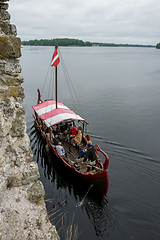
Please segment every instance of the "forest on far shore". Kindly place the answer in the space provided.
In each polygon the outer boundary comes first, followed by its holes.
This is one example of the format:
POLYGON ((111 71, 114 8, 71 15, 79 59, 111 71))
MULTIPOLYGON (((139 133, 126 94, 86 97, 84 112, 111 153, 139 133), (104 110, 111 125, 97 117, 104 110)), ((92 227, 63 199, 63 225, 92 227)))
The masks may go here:
POLYGON ((157 49, 160 49, 160 44, 159 42, 156 46, 157 49))
POLYGON ((81 40, 77 39, 63 38, 57 38, 55 39, 39 39, 41 40, 36 39, 32 40, 24 41, 21 42, 21 45, 38 46, 55 46, 55 45, 57 42, 59 46, 102 46, 117 47, 121 47, 119 46, 126 47, 156 47, 152 45, 148 45, 130 44, 121 44, 107 43, 91 42, 87 41, 85 42, 81 40))

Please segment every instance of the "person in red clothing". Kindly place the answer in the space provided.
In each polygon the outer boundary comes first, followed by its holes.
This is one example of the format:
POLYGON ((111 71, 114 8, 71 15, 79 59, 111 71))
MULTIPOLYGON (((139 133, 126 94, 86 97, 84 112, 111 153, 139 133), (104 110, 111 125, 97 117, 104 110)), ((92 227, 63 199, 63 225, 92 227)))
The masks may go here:
MULTIPOLYGON (((75 125, 74 124, 70 131, 70 138, 74 138, 77 134, 77 129, 75 125)), ((69 140, 69 134, 67 134, 66 139, 68 142, 69 140)))
POLYGON ((71 133, 70 137, 75 137, 77 134, 77 129, 75 125, 74 124, 72 130, 71 128, 71 133))

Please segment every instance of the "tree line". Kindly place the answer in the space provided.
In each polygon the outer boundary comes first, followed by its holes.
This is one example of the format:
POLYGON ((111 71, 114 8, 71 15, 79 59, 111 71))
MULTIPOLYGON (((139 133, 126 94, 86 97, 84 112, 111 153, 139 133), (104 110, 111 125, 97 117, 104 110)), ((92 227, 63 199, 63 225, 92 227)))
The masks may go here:
POLYGON ((119 47, 152 47, 156 47, 151 45, 147 45, 129 44, 121 44, 107 43, 91 42, 87 41, 85 42, 81 40, 77 39, 61 38, 57 38, 55 39, 39 39, 41 40, 36 39, 32 40, 24 41, 21 42, 22 45, 39 46, 55 46, 55 45, 57 42, 59 46, 102 46, 119 47))
POLYGON ((156 46, 157 49, 160 49, 160 44, 159 42, 156 46))
POLYGON ((59 46, 75 46, 73 45, 78 46, 92 46, 92 43, 88 42, 85 42, 81 40, 77 39, 61 38, 58 38, 54 39, 42 39, 38 40, 36 39, 34 40, 24 41, 23 40, 21 44, 23 45, 40 46, 54 46, 57 42, 59 46))

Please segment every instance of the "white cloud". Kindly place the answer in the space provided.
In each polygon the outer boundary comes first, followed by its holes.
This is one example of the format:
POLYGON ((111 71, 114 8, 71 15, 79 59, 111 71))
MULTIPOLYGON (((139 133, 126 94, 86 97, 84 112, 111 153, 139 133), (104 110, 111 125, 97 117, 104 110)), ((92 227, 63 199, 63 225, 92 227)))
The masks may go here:
POLYGON ((23 40, 47 38, 47 39, 59 37, 67 37, 78 38, 87 41, 109 42, 120 43, 155 44, 160 41, 159 27, 160 17, 159 11, 160 7, 160 0, 107 0, 83 0, 79 1, 75 0, 58 0, 60 1, 50 0, 46 1, 32 0, 23 1, 19 0, 9 1, 10 6, 9 11, 11 15, 11 22, 17 26, 18 34, 21 38, 23 40))

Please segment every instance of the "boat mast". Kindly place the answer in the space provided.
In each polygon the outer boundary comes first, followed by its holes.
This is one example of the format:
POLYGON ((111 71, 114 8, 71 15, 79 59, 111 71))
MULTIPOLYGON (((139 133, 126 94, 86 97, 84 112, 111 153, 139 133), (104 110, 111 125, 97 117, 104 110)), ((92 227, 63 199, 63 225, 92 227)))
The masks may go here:
MULTIPOLYGON (((55 90, 56 104, 56 110, 57 108, 57 67, 55 67, 55 90)), ((56 50, 58 48, 58 44, 56 42, 55 47, 56 50)))

